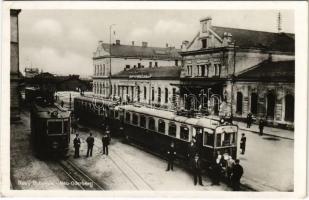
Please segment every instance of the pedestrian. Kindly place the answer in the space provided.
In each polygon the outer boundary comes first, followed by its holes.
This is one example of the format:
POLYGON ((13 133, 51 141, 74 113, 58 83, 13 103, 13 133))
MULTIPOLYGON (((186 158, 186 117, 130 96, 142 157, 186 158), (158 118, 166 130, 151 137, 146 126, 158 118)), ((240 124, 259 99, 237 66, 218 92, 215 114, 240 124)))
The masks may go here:
POLYGON ((220 159, 216 159, 214 163, 213 161, 212 169, 211 174, 212 172, 212 184, 210 185, 220 185, 219 181, 220 182, 221 169, 222 170, 220 163, 220 159))
POLYGON ((243 168, 239 163, 239 159, 236 159, 235 164, 232 170, 231 181, 233 190, 235 191, 239 191, 240 189, 240 180, 243 174, 243 168))
POLYGON ((262 119, 260 119, 259 124, 259 135, 263 136, 261 135, 263 135, 264 124, 264 120, 262 119))
POLYGON ((76 158, 81 157, 79 155, 79 151, 81 142, 79 136, 79 134, 76 134, 76 136, 74 140, 73 141, 74 146, 75 150, 74 158, 76 158))
POLYGON ((93 137, 91 132, 90 131, 90 136, 88 136, 88 138, 86 140, 88 146, 87 153, 87 157, 90 155, 91 158, 94 144, 94 137, 93 137))
POLYGON ((244 154, 245 153, 246 143, 246 137, 244 133, 242 133, 242 136, 240 142, 240 147, 242 151, 241 154, 244 154))
POLYGON ((197 181, 199 181, 199 185, 203 186, 201 174, 201 170, 202 170, 201 166, 201 162, 198 154, 196 154, 193 160, 192 165, 192 169, 194 177, 194 185, 197 185, 197 181))
POLYGON ((192 139, 189 144, 188 147, 187 153, 188 152, 187 156, 189 161, 191 161, 193 159, 197 152, 196 144, 193 139, 192 139))
POLYGON ((196 141, 196 145, 197 151, 200 155, 201 153, 201 152, 203 145, 203 140, 202 129, 200 129, 195 132, 197 132, 195 136, 196 141))
POLYGON ((109 155, 108 154, 108 146, 110 142, 110 133, 109 128, 107 125, 106 128, 105 132, 104 132, 102 137, 103 149, 103 154, 109 155))
POLYGON ((247 116, 247 128, 250 128, 252 123, 252 113, 249 112, 247 116))
POLYGON ((167 151, 168 165, 166 171, 169 171, 170 169, 173 170, 173 166, 175 157, 176 156, 176 152, 173 140, 170 144, 170 145, 167 151))
POLYGON ((226 173, 228 174, 226 174, 228 182, 230 185, 232 171, 235 164, 235 162, 231 156, 229 156, 227 160, 227 168, 226 173))
POLYGON ((76 132, 78 128, 77 122, 79 119, 78 118, 72 122, 71 126, 72 128, 72 132, 75 133, 76 133, 76 132))
POLYGON ((65 102, 61 101, 61 107, 64 107, 64 103, 65 102))

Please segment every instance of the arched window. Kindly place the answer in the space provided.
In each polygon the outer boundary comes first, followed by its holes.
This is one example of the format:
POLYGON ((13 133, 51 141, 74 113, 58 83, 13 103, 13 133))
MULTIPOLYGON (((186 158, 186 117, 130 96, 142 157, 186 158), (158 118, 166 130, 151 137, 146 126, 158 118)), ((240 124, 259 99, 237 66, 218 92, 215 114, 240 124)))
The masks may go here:
POLYGON ((176 137, 176 124, 172 122, 170 123, 169 124, 168 135, 176 137))
POLYGON ((140 118, 140 126, 144 128, 146 128, 146 117, 143 115, 141 115, 140 118))
POLYGON ((140 86, 137 86, 137 101, 140 102, 140 86))
POLYGON ((129 123, 130 123, 130 116, 131 116, 129 112, 127 112, 126 115, 126 122, 129 123))
POLYGON ((105 64, 103 64, 103 74, 101 75, 105 75, 105 64))
POLYGON ((148 99, 147 98, 147 89, 145 85, 144 87, 144 100, 148 99))
POLYGON ((274 94, 272 93, 268 93, 267 98, 267 117, 269 117, 274 118, 275 106, 275 98, 276 98, 274 94))
POLYGON ((158 131, 161 133, 165 134, 165 124, 164 120, 160 119, 159 118, 158 125, 158 131))
POLYGON ((176 88, 173 88, 172 91, 172 102, 175 103, 176 101, 176 88))
POLYGON ((189 128, 187 126, 183 125, 180 127, 180 138, 184 140, 188 140, 189 138, 189 128))
POLYGON ((155 99, 154 92, 154 87, 152 87, 152 101, 156 100, 155 99))
POLYGON ((256 93, 252 93, 251 96, 251 107, 250 105, 251 109, 251 113, 256 115, 257 113, 257 102, 258 104, 257 99, 257 94, 256 93))
POLYGON ((294 96, 289 94, 285 96, 285 121, 287 121, 294 122, 294 96))
POLYGON ((158 101, 160 104, 161 100, 161 89, 162 88, 158 87, 158 101))
POLYGON ((241 92, 237 92, 237 100, 236 111, 238 114, 242 114, 243 100, 243 96, 241 92))
POLYGON ((168 88, 165 88, 165 103, 168 103, 168 88))
POLYGON ((149 118, 148 128, 151 130, 155 130, 155 122, 154 118, 150 117, 149 118))

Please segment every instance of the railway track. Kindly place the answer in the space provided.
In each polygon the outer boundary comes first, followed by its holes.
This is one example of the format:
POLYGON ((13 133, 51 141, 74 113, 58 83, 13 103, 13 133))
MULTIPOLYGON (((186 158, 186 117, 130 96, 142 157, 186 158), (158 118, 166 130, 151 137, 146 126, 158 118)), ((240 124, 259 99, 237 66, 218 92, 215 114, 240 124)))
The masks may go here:
POLYGON ((67 176, 70 180, 71 181, 66 183, 72 187, 76 187, 82 190, 105 190, 101 185, 94 180, 88 175, 78 167, 72 162, 69 160, 62 160, 58 162, 61 167, 63 171, 67 176))

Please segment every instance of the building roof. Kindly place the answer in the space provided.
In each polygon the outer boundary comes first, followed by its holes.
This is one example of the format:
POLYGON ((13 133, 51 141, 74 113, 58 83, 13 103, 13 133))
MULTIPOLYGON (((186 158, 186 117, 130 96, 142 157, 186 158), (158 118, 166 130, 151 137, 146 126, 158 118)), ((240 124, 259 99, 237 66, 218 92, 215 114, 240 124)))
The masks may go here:
POLYGON ((252 67, 247 70, 244 71, 237 75, 236 74, 236 79, 241 80, 250 80, 254 81, 258 80, 261 81, 275 81, 294 82, 295 80, 295 62, 294 60, 288 61, 276 61, 274 62, 272 61, 267 60, 262 62, 257 65, 252 67))
MULTIPOLYGON (((165 59, 163 60, 171 59, 169 60, 181 59, 181 57, 178 52, 181 50, 171 47, 164 48, 158 47, 148 47, 128 45, 117 44, 113 44, 112 46, 111 44, 111 55, 117 57, 125 57, 129 58, 130 57, 139 58, 160 59, 165 59)), ((102 43, 102 46, 105 51, 109 52, 110 45, 107 43, 102 43)))
POLYGON ((169 67, 171 66, 168 67, 163 67, 143 68, 135 68, 127 70, 124 70, 114 75, 113 74, 113 78, 123 78, 142 79, 150 79, 148 78, 155 79, 180 79, 181 67, 175 66, 169 67))
POLYGON ((295 50, 295 38, 294 34, 288 33, 279 33, 259 31, 243 29, 232 28, 213 26, 210 28, 216 33, 222 38, 223 38, 225 32, 227 33, 231 33, 232 35, 232 40, 236 42, 236 46, 247 48, 264 48, 268 50, 271 50, 287 52, 294 52, 295 50))

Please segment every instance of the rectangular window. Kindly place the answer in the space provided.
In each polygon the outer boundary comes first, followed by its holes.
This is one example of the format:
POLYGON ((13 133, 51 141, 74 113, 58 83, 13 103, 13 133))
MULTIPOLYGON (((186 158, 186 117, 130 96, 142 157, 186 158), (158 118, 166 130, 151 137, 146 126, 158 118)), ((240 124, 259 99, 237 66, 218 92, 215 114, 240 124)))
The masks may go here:
POLYGON ((204 145, 211 146, 213 147, 214 145, 214 134, 213 133, 209 133, 205 131, 204 134, 204 145))
POLYGON ((125 69, 126 67, 126 69, 130 69, 130 65, 126 65, 125 69))
POLYGON ((168 103, 168 88, 165 88, 165 103, 168 103))
POLYGON ((156 61, 155 63, 155 67, 158 67, 158 63, 156 61))
POLYGON ((138 115, 134 114, 133 115, 132 123, 135 125, 138 125, 138 115))
POLYGON ((202 39, 202 48, 207 48, 207 39, 202 39))
POLYGON ((187 126, 181 126, 180 129, 180 138, 184 140, 188 140, 189 136, 189 130, 187 126))
POLYGON ((158 125, 158 131, 161 133, 165 134, 165 122, 163 120, 159 120, 158 125))
POLYGON ((126 122, 129 123, 130 123, 130 113, 128 111, 126 114, 126 122))
POLYGON ((142 115, 140 117, 140 126, 144 128, 146 128, 146 117, 142 115))
POLYGON ((176 137, 176 124, 175 123, 171 123, 169 124, 168 135, 176 137))
POLYGON ((62 121, 49 121, 48 124, 48 134, 62 134, 62 121))
POLYGON ((191 74, 190 73, 190 66, 188 64, 187 69, 187 75, 191 74))

